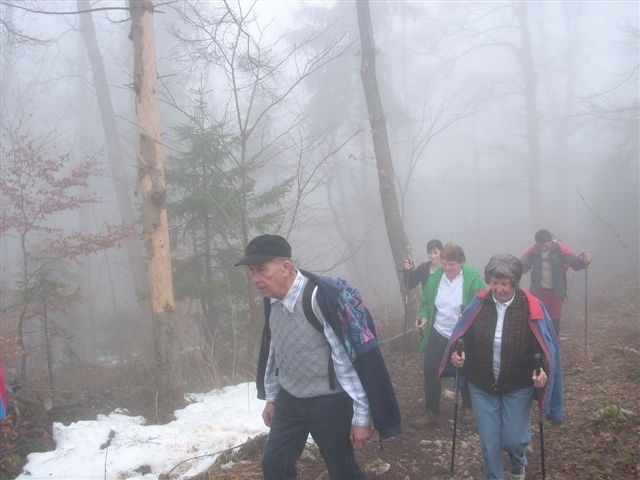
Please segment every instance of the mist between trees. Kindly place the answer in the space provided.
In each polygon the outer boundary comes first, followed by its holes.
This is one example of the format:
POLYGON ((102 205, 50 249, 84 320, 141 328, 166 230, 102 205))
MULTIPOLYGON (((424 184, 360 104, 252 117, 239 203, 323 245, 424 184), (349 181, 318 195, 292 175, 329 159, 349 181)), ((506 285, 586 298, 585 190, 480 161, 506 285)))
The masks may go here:
POLYGON ((154 373, 155 386, 169 405, 186 388, 206 388, 252 378, 262 320, 261 302, 242 269, 233 267, 249 239, 260 233, 279 233, 290 240, 296 262, 308 269, 345 276, 358 285, 377 319, 391 332, 402 332, 401 261, 406 255, 423 262, 426 242, 433 237, 461 244, 469 262, 481 270, 494 252, 522 254, 539 228, 547 228, 575 250, 593 252, 593 282, 638 277, 638 82, 639 50, 638 11, 636 2, 370 2, 63 1, 1 1, 2 69, 2 358, 11 376, 45 379, 53 389, 57 371, 95 363, 145 361, 154 373))

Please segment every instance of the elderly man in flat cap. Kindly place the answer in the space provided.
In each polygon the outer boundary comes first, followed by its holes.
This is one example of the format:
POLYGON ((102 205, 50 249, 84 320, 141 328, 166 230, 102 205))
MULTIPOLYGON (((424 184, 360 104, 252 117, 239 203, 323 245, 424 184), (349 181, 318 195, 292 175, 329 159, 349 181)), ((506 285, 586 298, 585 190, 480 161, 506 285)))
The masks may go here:
MULTIPOLYGON (((257 378, 258 396, 267 401, 262 416, 270 431, 262 462, 264 480, 296 480, 296 465, 310 433, 319 448, 331 479, 367 479, 355 461, 353 446, 362 447, 372 434, 371 415, 382 437, 400 433, 400 419, 393 389, 383 393, 381 388, 370 390, 383 401, 389 401, 392 410, 386 409, 386 417, 377 422, 364 386, 374 381, 369 374, 357 371, 343 345, 336 310, 337 298, 322 277, 296 268, 291 259, 291 246, 282 236, 265 234, 254 238, 246 247, 245 256, 235 265, 246 265, 251 282, 265 299, 265 320, 257 378), (313 313, 306 312, 302 301, 309 291, 313 313), (319 324, 314 326, 308 316, 313 316, 319 324)), ((391 386, 388 376, 380 375, 383 387, 391 386)))

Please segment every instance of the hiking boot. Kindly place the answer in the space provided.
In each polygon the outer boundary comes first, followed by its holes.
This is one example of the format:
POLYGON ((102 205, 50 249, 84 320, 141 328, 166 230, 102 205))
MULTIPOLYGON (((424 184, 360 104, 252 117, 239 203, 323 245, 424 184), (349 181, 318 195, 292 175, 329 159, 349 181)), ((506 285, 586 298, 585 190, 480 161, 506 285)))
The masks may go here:
POLYGON ((462 424, 466 425, 470 425, 473 423, 474 419, 473 410, 470 408, 463 408, 462 411, 461 420, 462 424))
POLYGON ((425 417, 429 426, 436 426, 440 424, 441 422, 440 416, 438 412, 428 411, 427 411, 425 415, 425 417))
POLYGON ((512 469, 511 474, 511 480, 525 480, 525 467, 523 466, 516 469, 512 469))
POLYGON ((440 424, 440 418, 438 413, 430 411, 426 411, 422 416, 412 422, 412 426, 416 428, 423 429, 423 428, 432 427, 436 426, 440 424))

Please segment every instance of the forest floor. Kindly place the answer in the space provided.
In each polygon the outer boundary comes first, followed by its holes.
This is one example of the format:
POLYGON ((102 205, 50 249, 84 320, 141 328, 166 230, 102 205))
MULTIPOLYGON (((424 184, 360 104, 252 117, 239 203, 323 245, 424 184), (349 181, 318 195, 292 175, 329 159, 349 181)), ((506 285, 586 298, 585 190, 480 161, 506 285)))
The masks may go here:
MULTIPOLYGON (((622 280, 609 288, 594 288, 589 297, 587 350, 585 355, 584 300, 578 292, 566 302, 560 340, 565 376, 565 420, 562 424, 543 423, 547 480, 628 480, 640 478, 640 332, 638 284, 625 285, 622 280)), ((424 412, 421 359, 413 339, 406 344, 413 343, 403 362, 399 341, 384 345, 385 359, 395 387, 403 418, 403 435, 383 441, 381 450, 377 435, 356 455, 358 463, 373 480, 413 480, 436 479, 469 480, 483 478, 479 440, 474 426, 459 424, 456 440, 455 474, 450 477, 453 413, 453 393, 450 379, 444 379, 441 409, 442 424, 436 427, 417 428, 415 422, 424 412)), ((28 414, 24 415, 24 438, 12 439, 0 431, 0 479, 13 478, 20 470, 19 465, 28 452, 54 448, 50 435, 52 421, 70 421, 94 418, 96 413, 110 411, 111 406, 125 404, 132 414, 150 414, 148 398, 117 375, 109 372, 78 374, 77 383, 92 382, 92 394, 83 401, 92 400, 91 408, 72 410, 56 415, 47 414, 37 419, 28 414)), ((192 480, 261 480, 260 459, 266 438, 261 436, 246 443, 243 447, 220 458, 216 465, 192 480)), ((323 462, 317 451, 307 449, 298 464, 298 478, 302 480, 329 480, 323 462)), ((533 441, 528 452, 527 479, 542 478, 537 405, 532 408, 533 441)), ((397 326, 379 325, 380 338, 386 338, 386 330, 397 332, 397 326)), ((126 375, 141 376, 145 373, 131 368, 126 375)))
MULTIPOLYGON (((631 480, 640 478, 640 328, 637 285, 630 286, 612 285, 610 290, 600 290, 591 298, 588 313, 588 341, 585 355, 584 314, 584 299, 574 298, 566 302, 560 340, 565 376, 565 419, 560 425, 543 421, 546 480, 631 480)), ((424 412, 421 359, 417 351, 407 355, 403 366, 400 351, 385 351, 385 357, 398 397, 403 418, 404 433, 383 443, 383 450, 377 437, 356 454, 358 463, 373 480, 409 480, 440 479, 467 480, 482 478, 482 464, 479 440, 474 425, 459 425, 456 440, 455 471, 453 477, 449 475, 452 444, 453 407, 454 403, 450 380, 444 379, 441 416, 447 420, 437 427, 416 428, 413 423, 424 412)), ((222 460, 197 480, 249 480, 262 478, 260 470, 261 439, 256 439, 256 448, 247 448, 224 459, 234 461, 224 466, 222 460)), ((538 411, 535 405, 532 410, 533 441, 528 450, 527 480, 542 478, 538 411)), ((323 462, 317 452, 308 450, 298 464, 298 478, 305 480, 329 480, 323 462)))

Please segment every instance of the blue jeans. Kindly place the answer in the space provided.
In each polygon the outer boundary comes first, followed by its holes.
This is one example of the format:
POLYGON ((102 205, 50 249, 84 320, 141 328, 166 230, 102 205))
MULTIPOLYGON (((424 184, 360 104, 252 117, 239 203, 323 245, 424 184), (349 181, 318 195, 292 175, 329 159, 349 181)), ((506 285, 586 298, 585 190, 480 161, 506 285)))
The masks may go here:
POLYGON ((469 387, 474 413, 475 421, 480 438, 483 457, 485 480, 501 480, 505 479, 502 458, 502 449, 509 454, 511 471, 527 465, 525 449, 530 442, 532 437, 530 419, 531 406, 534 395, 534 387, 528 387, 499 394, 490 394, 470 383, 469 387))
POLYGON ((353 447, 350 440, 351 421, 353 413, 352 400, 345 392, 309 398, 296 398, 281 388, 275 402, 275 412, 262 461, 262 465, 264 480, 293 480, 297 478, 295 465, 302 452, 309 434, 311 435, 321 452, 331 479, 350 480, 367 480, 355 461, 353 447))

